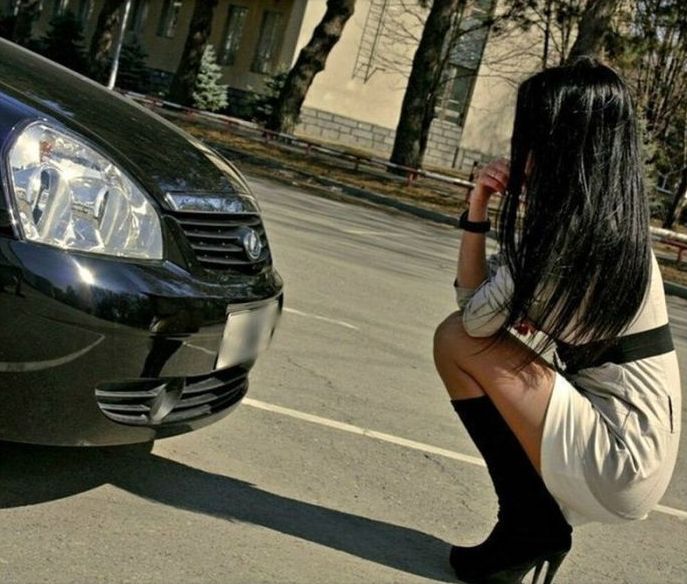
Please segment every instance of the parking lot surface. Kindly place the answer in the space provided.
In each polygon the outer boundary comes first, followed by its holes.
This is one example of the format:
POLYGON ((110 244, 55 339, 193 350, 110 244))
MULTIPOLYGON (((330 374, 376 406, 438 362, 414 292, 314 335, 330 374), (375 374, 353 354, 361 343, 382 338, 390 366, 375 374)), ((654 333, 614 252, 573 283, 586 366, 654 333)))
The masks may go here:
MULTIPOLYGON (((381 210, 316 197, 268 180, 253 179, 253 187, 260 198, 277 266, 286 281, 286 309, 272 346, 255 367, 248 399, 226 419, 201 431, 147 445, 101 449, 67 449, 0 444, 0 584, 186 583, 407 583, 455 581, 445 560, 451 543, 478 543, 489 531, 495 518, 495 500, 486 470, 452 410, 431 362, 431 341, 435 325, 454 309, 452 284, 458 234, 456 230, 381 210)), ((641 522, 614 526, 590 525, 577 529, 573 549, 556 579, 562 584, 590 583, 685 584, 687 580, 687 446, 684 433, 679 464, 662 508, 641 522)), ((687 365, 687 301, 669 298, 671 321, 686 381, 687 365)))

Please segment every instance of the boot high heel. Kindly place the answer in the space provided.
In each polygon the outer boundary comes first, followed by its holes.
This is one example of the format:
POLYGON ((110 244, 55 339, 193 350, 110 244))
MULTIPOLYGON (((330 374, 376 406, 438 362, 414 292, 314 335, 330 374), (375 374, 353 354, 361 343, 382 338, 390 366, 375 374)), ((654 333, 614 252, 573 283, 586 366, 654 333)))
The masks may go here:
POLYGON ((454 401, 453 405, 470 436, 484 458, 499 501, 498 521, 491 533, 482 544, 472 547, 452 547, 450 555, 450 562, 459 580, 469 584, 519 584, 534 567, 534 583, 539 584, 551 584, 560 565, 571 547, 572 529, 564 517, 558 504, 551 495, 517 439, 488 397, 483 397, 454 401))
POLYGON ((532 584, 552 584, 556 573, 571 547, 571 539, 569 534, 551 534, 536 536, 517 529, 510 529, 499 522, 490 535, 482 544, 472 547, 452 546, 449 559, 457 578, 465 584, 518 584, 524 581, 525 576, 534 569, 532 584))

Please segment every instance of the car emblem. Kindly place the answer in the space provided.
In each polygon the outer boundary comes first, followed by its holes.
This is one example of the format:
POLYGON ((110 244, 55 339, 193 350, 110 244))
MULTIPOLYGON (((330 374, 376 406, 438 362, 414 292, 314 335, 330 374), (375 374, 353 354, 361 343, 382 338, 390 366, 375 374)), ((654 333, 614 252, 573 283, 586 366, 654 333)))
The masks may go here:
POLYGON ((252 229, 248 229, 242 238, 242 242, 248 258, 252 261, 258 260, 262 252, 263 246, 259 236, 256 231, 252 229))

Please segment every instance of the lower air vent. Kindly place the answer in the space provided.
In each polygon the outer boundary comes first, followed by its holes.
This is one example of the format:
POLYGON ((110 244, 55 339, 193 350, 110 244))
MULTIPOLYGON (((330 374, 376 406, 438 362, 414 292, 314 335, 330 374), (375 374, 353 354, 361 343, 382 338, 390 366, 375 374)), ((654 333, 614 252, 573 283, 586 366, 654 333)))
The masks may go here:
POLYGON ((102 384, 95 390, 95 396, 100 409, 108 418, 119 423, 136 426, 164 427, 200 419, 217 413, 237 403, 246 393, 248 386, 247 371, 239 366, 229 369, 217 371, 207 375, 186 378, 144 379, 102 384))

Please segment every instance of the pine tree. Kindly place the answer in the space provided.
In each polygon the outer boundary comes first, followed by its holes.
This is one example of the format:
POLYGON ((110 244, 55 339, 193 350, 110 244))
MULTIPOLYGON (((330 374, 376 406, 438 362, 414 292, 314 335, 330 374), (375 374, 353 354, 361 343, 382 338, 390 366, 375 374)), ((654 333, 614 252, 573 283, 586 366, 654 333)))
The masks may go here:
POLYGON ((143 93, 147 93, 148 89, 148 76, 146 66, 147 53, 138 40, 135 38, 130 42, 123 44, 119 62, 119 71, 117 81, 117 86, 122 89, 143 93))
POLYGON ((253 121, 265 126, 272 117, 273 112, 281 94, 289 72, 287 71, 280 71, 267 79, 264 83, 264 92, 254 94, 249 100, 250 117, 253 121))
POLYGON ((46 57, 68 68, 80 73, 87 73, 87 63, 84 52, 84 42, 83 27, 72 12, 68 11, 62 15, 54 17, 50 23, 50 28, 46 34, 41 40, 40 51, 46 57))
POLYGON ((204 50, 193 94, 193 100, 195 107, 203 110, 216 111, 228 106, 227 96, 227 85, 219 83, 222 75, 220 66, 217 63, 216 54, 212 45, 208 44, 204 50))
POLYGON ((211 34, 214 12, 219 0, 196 0, 189 25, 183 52, 169 90, 169 100, 182 105, 191 105, 193 98, 193 92, 200 67, 200 63, 211 34))

